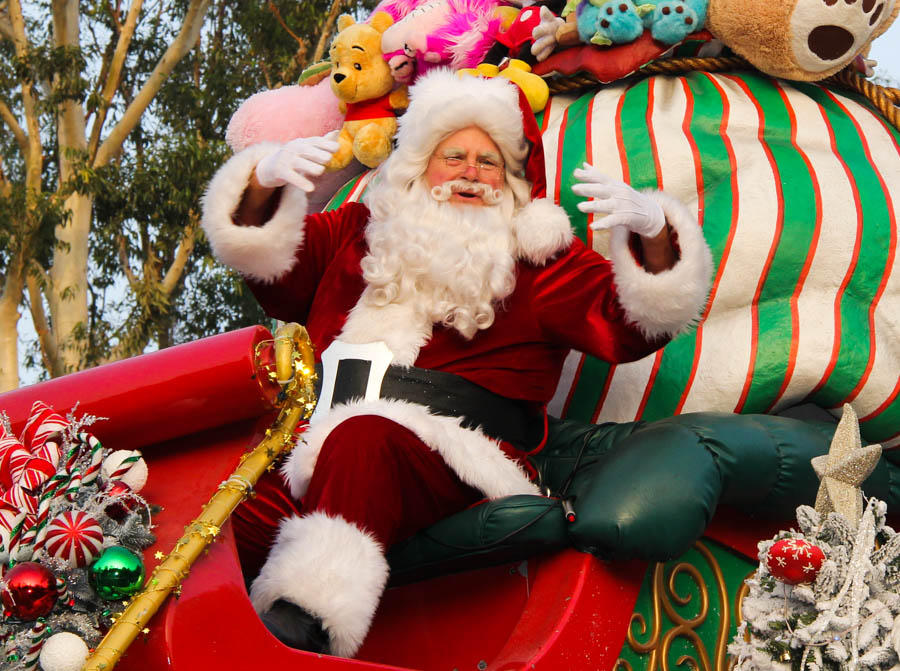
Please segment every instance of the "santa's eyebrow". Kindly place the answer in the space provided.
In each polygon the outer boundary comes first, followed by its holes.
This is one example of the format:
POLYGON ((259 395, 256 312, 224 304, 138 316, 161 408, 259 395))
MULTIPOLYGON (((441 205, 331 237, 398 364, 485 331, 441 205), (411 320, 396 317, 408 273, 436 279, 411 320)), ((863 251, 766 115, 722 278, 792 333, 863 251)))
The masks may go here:
POLYGON ((477 156, 477 160, 481 161, 487 159, 495 162, 499 164, 503 162, 501 157, 498 153, 491 151, 486 151, 481 153, 477 156))
POLYGON ((467 152, 463 148, 459 147, 445 147, 441 152, 441 157, 445 158, 454 157, 465 157, 467 152))

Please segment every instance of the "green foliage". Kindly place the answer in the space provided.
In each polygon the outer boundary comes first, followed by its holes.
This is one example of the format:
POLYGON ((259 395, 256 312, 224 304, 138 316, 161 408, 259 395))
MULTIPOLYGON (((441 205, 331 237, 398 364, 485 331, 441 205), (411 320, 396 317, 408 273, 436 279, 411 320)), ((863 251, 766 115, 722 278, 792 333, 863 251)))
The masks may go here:
MULTIPOLYGON (((84 339, 84 365, 186 341, 267 320, 238 276, 216 264, 197 225, 205 186, 229 154, 224 138, 227 124, 241 102, 258 91, 295 82, 302 69, 310 64, 333 0, 211 1, 198 44, 177 64, 113 161, 98 167, 94 164, 96 145, 58 148, 57 110, 63 104, 82 104, 87 115, 86 139, 97 116, 106 114, 98 145, 123 115, 178 32, 189 0, 146 0, 123 67, 121 81, 108 105, 101 96, 128 3, 81 2, 80 46, 59 48, 53 38, 50 2, 39 0, 25 9, 29 46, 22 58, 16 56, 11 41, 0 38, 0 98, 24 127, 23 89, 37 99, 43 154, 41 181, 43 193, 33 197, 34 233, 30 258, 46 271, 60 250, 53 231, 67 220, 62 199, 73 193, 84 194, 94 201, 88 274, 89 320, 78 332, 84 339), (184 244, 193 249, 173 291, 168 292, 162 283, 184 244), (71 162, 71 170, 61 171, 61 162, 71 162)), ((13 186, 4 198, 0 190, 0 274, 5 273, 15 241, 23 239, 20 226, 28 195, 24 191, 25 159, 17 141, 0 121, 0 186, 4 177, 13 186)), ((376 0, 352 0, 342 3, 342 10, 365 16, 376 0)), ((40 359, 36 343, 25 355, 32 363, 40 359)))

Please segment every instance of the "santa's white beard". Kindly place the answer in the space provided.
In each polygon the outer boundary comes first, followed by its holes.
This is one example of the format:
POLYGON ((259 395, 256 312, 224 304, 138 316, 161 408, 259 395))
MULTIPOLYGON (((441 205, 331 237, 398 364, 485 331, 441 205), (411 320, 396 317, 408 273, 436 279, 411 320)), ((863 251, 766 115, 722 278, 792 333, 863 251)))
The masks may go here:
MULTIPOLYGON (((436 201, 423 184, 419 182, 408 191, 378 184, 366 199, 372 215, 365 233, 369 251, 361 263, 366 286, 358 308, 383 308, 387 315, 405 314, 417 322, 426 323, 429 334, 432 323, 439 323, 457 330, 466 338, 471 338, 477 330, 487 328, 494 322, 494 306, 513 291, 515 284, 514 238, 511 225, 513 202, 511 192, 496 206, 478 206, 436 201)), ((394 328, 395 320, 387 317, 384 329, 394 328)), ((371 323, 367 329, 378 330, 378 325, 371 323)), ((376 339, 391 341, 390 335, 376 339)))

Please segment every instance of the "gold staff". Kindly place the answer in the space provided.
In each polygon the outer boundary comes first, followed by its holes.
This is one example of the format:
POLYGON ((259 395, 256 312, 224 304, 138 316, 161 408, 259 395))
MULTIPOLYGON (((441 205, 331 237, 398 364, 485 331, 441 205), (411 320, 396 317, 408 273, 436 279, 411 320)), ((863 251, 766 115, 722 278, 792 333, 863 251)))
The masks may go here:
POLYGON ((187 574, 190 567, 217 535, 221 526, 234 510, 248 495, 259 478, 275 460, 292 449, 296 424, 311 416, 316 401, 314 388, 315 372, 312 346, 306 329, 295 322, 278 327, 274 340, 277 381, 284 386, 279 398, 284 400, 279 415, 257 447, 245 455, 235 471, 223 482, 195 520, 189 525, 168 556, 154 569, 141 592, 134 597, 83 666, 82 671, 111 671, 130 644, 161 606, 168 595, 175 590, 187 574))

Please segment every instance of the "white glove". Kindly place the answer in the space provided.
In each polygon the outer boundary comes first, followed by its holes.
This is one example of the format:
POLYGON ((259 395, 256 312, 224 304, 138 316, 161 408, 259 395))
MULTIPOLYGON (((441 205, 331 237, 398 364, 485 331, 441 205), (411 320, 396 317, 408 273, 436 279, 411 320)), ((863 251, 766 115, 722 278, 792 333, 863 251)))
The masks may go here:
POLYGON ((559 27, 565 23, 564 20, 556 16, 545 6, 541 6, 540 11, 540 23, 532 30, 532 40, 531 53, 535 56, 538 61, 542 61, 551 55, 557 44, 556 33, 559 27))
POLYGON ((256 177, 261 186, 271 188, 291 184, 306 192, 314 191, 314 185, 307 177, 322 175, 326 164, 339 147, 336 140, 338 131, 334 131, 324 136, 318 137, 298 138, 285 144, 274 153, 263 158, 256 166, 256 177))
POLYGON ((666 222, 665 215, 660 205, 648 196, 637 191, 623 182, 607 176, 585 162, 584 167, 573 171, 573 176, 580 181, 571 188, 577 196, 593 199, 578 203, 577 207, 581 212, 608 215, 592 222, 590 226, 592 230, 608 229, 614 226, 622 226, 631 231, 645 237, 651 238, 660 233, 666 222))

